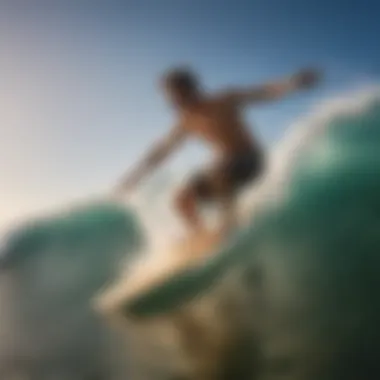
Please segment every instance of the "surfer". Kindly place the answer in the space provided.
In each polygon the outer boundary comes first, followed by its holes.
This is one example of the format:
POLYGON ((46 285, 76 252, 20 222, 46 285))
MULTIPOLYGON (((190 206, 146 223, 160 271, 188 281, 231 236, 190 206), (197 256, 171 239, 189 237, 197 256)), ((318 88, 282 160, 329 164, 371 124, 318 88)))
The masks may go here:
POLYGON ((248 183, 259 179, 265 168, 265 151, 253 134, 249 131, 242 118, 242 112, 245 107, 269 101, 277 100, 298 90, 310 88, 318 82, 319 74, 314 70, 303 70, 287 78, 262 85, 231 89, 213 94, 209 94, 204 91, 195 73, 185 68, 170 70, 163 78, 163 88, 170 103, 174 106, 177 116, 177 123, 161 141, 157 143, 136 168, 122 182, 118 190, 124 192, 133 189, 139 181, 155 169, 189 137, 195 137, 207 143, 214 151, 215 162, 209 169, 198 173, 177 193, 174 204, 176 209, 191 230, 196 233, 205 230, 198 211, 202 202, 216 201, 224 210, 223 227, 228 229, 233 223, 234 201, 238 192, 248 183))

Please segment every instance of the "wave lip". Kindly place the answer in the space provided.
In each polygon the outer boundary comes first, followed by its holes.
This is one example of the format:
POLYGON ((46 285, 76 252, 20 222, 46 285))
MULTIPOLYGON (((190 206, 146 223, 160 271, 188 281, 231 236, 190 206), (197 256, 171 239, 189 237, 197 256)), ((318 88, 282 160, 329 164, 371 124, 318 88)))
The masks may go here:
POLYGON ((73 251, 97 251, 101 248, 105 250, 104 254, 118 244, 124 244, 125 251, 132 251, 142 244, 144 239, 142 230, 133 211, 123 205, 110 202, 94 202, 59 213, 53 216, 38 219, 28 222, 16 229, 6 237, 3 246, 0 251, 0 262, 3 267, 11 266, 20 260, 29 260, 35 255, 39 255, 57 249, 63 254, 71 255, 73 251))

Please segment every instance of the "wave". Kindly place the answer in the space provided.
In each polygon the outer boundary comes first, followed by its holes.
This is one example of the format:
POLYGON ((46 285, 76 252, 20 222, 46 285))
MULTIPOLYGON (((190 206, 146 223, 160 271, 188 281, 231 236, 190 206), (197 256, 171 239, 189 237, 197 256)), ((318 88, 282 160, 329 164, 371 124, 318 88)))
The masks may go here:
MULTIPOLYGON (((90 299, 127 267, 132 259, 149 250, 153 241, 163 242, 180 230, 177 219, 171 213, 167 203, 174 185, 170 180, 154 200, 141 194, 128 206, 102 200, 74 207, 67 211, 26 223, 13 231, 8 237, 0 252, 2 267, 0 274, 0 377, 6 379, 16 375, 50 379, 56 376, 73 379, 84 379, 95 375, 117 380, 129 376, 134 363, 127 340, 115 338, 107 325, 91 308, 90 299)), ((297 240, 299 244, 307 244, 312 253, 322 240, 316 228, 305 223, 311 215, 316 215, 315 209, 319 210, 320 220, 334 220, 338 226, 343 225, 342 214, 332 212, 340 205, 354 204, 362 210, 374 204, 365 187, 374 176, 369 167, 376 168, 376 156, 370 154, 378 144, 379 109, 378 90, 372 89, 327 101, 294 126, 280 144, 272 150, 270 169, 259 185, 247 190, 241 201, 244 214, 254 225, 252 229, 274 230, 280 221, 279 206, 285 204, 292 221, 296 215, 305 222, 282 233, 297 240), (309 194, 323 186, 328 189, 332 197, 312 198, 309 194), (343 161, 351 171, 352 182, 334 167, 343 161), (342 193, 344 188, 356 190, 356 198, 351 194, 345 202, 342 193), (267 217, 270 229, 260 226, 267 217), (274 220, 268 217, 272 209, 276 211, 274 220), (329 167, 331 179, 323 179, 329 167), (368 176, 359 176, 361 167, 368 176), (299 207, 307 193, 309 198, 299 207), (355 188, 356 181, 364 185, 355 188), (330 208, 325 207, 330 200, 330 208)), ((308 314, 298 314, 297 304, 305 308, 329 308, 321 300, 322 295, 333 304, 333 295, 345 297, 349 288, 342 276, 355 283, 362 272, 355 272, 355 266, 351 264, 348 272, 342 273, 326 258, 319 262, 310 252, 306 265, 295 248, 294 255, 257 255, 273 271, 267 282, 268 292, 272 291, 271 302, 282 311, 287 307, 303 321, 308 320, 308 314), (319 286, 317 290, 302 285, 300 290, 291 278, 305 273, 319 286), (324 285, 336 290, 327 298, 324 285), (326 284, 321 283, 321 271, 328 274, 326 284), (301 267, 305 270, 300 274, 296 269, 301 267), (277 263, 273 268, 270 259, 277 263), (312 298, 316 302, 307 303, 312 298)), ((209 307, 203 326, 206 330, 218 325, 217 318, 212 312, 218 299, 209 289, 204 289, 209 307)), ((287 344, 282 338, 276 343, 270 342, 275 356, 287 344)), ((350 314, 350 323, 354 325, 354 311, 347 303, 334 301, 350 314)), ((244 295, 241 310, 244 314, 253 312, 244 295)), ((365 303, 362 296, 363 303, 352 302, 355 307, 370 310, 370 302, 365 303)), ((352 252, 352 261, 359 269, 364 267, 352 252)), ((346 217, 364 223, 360 213, 346 217)), ((285 323, 266 313, 266 318, 274 323, 285 323)), ((320 320, 335 325, 321 311, 320 320)), ((304 358, 312 344, 306 342, 303 346, 304 358)), ((305 323, 303 327, 313 335, 317 331, 305 323)), ((296 345, 301 339, 295 335, 289 345, 296 345)), ((285 330, 278 329, 286 335, 292 331, 288 324, 285 330)), ((338 338, 328 342, 339 348, 338 338)), ((368 225, 367 230, 375 237, 375 229, 368 225)), ((323 351, 323 346, 312 341, 314 346, 323 351)), ((340 264, 342 257, 330 255, 340 264)), ((377 282, 373 280, 373 288, 378 289, 377 282)), ((280 244, 271 238, 269 243, 280 244)), ((325 333, 321 326, 320 337, 325 333)), ((227 266, 223 274, 229 274, 227 266)), ((342 322, 340 313, 337 321, 342 322)))

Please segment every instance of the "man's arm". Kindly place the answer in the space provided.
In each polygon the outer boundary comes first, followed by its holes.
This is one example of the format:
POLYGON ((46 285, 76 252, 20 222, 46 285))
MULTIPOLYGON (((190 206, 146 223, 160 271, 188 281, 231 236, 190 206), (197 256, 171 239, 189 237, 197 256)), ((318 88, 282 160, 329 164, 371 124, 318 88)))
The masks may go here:
POLYGON ((314 70, 303 70, 296 74, 282 80, 277 81, 245 89, 230 91, 227 95, 230 100, 238 105, 244 105, 252 103, 278 100, 296 91, 309 88, 315 85, 320 80, 320 73, 314 70))
POLYGON ((170 133, 162 140, 154 145, 148 153, 132 172, 128 173, 126 177, 124 177, 117 187, 117 193, 128 191, 135 187, 138 183, 141 180, 155 169, 177 148, 181 145, 185 139, 187 134, 185 128, 179 126, 172 129, 170 133))

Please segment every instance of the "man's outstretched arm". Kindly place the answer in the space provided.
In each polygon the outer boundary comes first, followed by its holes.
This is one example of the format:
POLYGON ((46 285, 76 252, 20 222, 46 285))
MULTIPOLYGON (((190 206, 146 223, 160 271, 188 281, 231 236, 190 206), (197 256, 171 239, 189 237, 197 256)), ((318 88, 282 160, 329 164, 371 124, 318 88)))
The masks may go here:
POLYGON ((118 185, 116 191, 119 193, 127 192, 131 190, 146 176, 152 172, 177 148, 182 144, 185 139, 187 134, 184 128, 179 126, 172 129, 170 133, 163 139, 154 145, 148 153, 138 165, 131 172, 126 175, 118 185))
POLYGON ((303 70, 287 78, 262 85, 256 86, 249 88, 235 90, 228 92, 227 96, 234 102, 239 105, 243 105, 253 103, 278 100, 294 92, 304 89, 310 88, 317 84, 321 76, 319 72, 315 70, 303 70))

